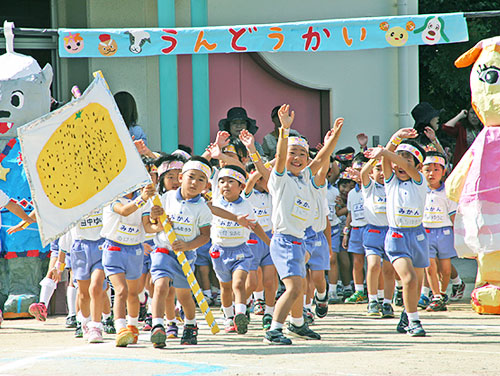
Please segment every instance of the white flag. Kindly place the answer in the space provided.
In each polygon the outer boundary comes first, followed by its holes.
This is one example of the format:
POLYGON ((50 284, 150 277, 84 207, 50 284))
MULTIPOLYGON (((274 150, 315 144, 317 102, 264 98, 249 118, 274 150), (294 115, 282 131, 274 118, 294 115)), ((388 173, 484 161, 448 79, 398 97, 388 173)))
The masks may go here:
POLYGON ((31 122, 18 129, 23 161, 30 187, 39 225, 41 240, 44 245, 60 236, 85 216, 109 203, 117 197, 135 190, 151 182, 150 178, 135 147, 112 95, 104 79, 97 76, 81 97, 69 103, 57 110, 31 122))

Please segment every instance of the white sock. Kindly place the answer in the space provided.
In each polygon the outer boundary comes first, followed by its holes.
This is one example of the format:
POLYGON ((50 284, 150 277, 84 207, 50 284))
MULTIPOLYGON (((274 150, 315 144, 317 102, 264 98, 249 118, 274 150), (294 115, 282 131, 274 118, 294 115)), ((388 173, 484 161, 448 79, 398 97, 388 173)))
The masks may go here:
POLYGON ((390 299, 384 298, 383 303, 384 304, 391 304, 392 302, 392 300, 390 299))
POLYGON ((319 300, 324 300, 326 297, 326 290, 322 293, 320 293, 316 291, 316 295, 319 300))
POLYGON ((398 287, 402 287, 402 283, 401 280, 395 280, 396 286, 398 287))
POLYGON ((155 327, 156 325, 160 325, 164 326, 164 319, 162 318, 152 318, 152 326, 155 327))
POLYGON ((126 328, 127 324, 127 323, 126 319, 122 318, 118 319, 116 319, 114 320, 115 324, 115 328, 117 333, 118 333, 120 329, 125 328, 126 328))
POLYGON ((426 296, 429 296, 430 290, 430 288, 428 287, 422 286, 421 293, 422 294, 426 296))
POLYGON ((310 310, 312 310, 312 305, 310 302, 308 305, 307 303, 304 307, 310 310))
POLYGON ((139 296, 139 301, 142 305, 143 304, 146 302, 146 291, 144 288, 141 292, 140 294, 139 292, 138 298, 139 296))
POLYGON ((212 292, 209 288, 209 290, 203 290, 203 293, 205 297, 211 298, 212 296, 212 292))
POLYGON ((329 283, 329 293, 332 294, 336 294, 336 284, 329 283))
POLYGON ((97 328, 102 330, 103 328, 102 324, 101 322, 89 321, 87 325, 88 328, 97 328))
POLYGON ((442 295, 440 294, 436 294, 434 295, 433 296, 433 300, 438 300, 442 299, 442 295))
POLYGON ((378 301, 378 299, 377 295, 373 294, 374 295, 370 294, 368 295, 369 301, 369 302, 376 301, 378 301))
POLYGON ((246 304, 247 305, 249 305, 250 304, 252 300, 252 296, 251 295, 248 299, 247 297, 246 304))
POLYGON ((451 283, 454 285, 458 285, 462 284, 462 280, 458 274, 457 277, 453 279, 451 279, 451 283))
POLYGON ((127 323, 128 325, 137 327, 138 325, 138 317, 132 317, 128 315, 127 316, 127 323))
POLYGON ((274 308, 276 307, 272 306, 273 307, 266 305, 265 308, 265 310, 264 314, 268 314, 273 315, 274 313, 274 308))
POLYGON ((246 306, 247 305, 239 303, 241 304, 235 304, 235 314, 245 314, 246 312, 246 306))
POLYGON ((42 303, 47 307, 54 292, 57 286, 57 283, 53 280, 47 277, 45 277, 40 283, 41 288, 40 293, 40 297, 39 302, 42 303))
POLYGON ((76 306, 77 290, 76 288, 72 286, 68 286, 67 289, 67 297, 68 315, 73 317, 76 313, 76 306))
POLYGON ((355 291, 358 292, 358 291, 360 292, 364 292, 364 285, 362 284, 355 284, 355 291))
POLYGON ((254 298, 257 300, 264 300, 264 292, 263 290, 258 292, 256 290, 253 294, 254 298))
POLYGON ((302 315, 300 318, 298 318, 290 317, 290 323, 298 327, 304 325, 304 319, 302 315))
POLYGON ((224 315, 226 319, 229 318, 234 317, 234 307, 232 305, 229 307, 222 307, 224 315))
POLYGON ((407 315, 410 322, 413 321, 417 321, 419 320, 419 316, 418 312, 410 313, 408 311, 407 315))
POLYGON ((304 307, 307 306, 307 297, 304 293, 303 300, 303 305, 304 307))
POLYGON ((82 318, 81 322, 82 326, 86 326, 91 320, 89 315, 89 317, 83 317, 83 316, 82 314, 82 318))
POLYGON ((270 330, 282 329, 284 324, 273 320, 270 327, 270 330))
POLYGON ((384 290, 377 290, 377 295, 378 299, 383 299, 384 297, 384 290))
POLYGON ((147 308, 147 313, 150 314, 152 313, 152 299, 148 299, 147 308))
POLYGON ((105 322, 110 316, 111 318, 111 313, 107 313, 106 315, 106 313, 102 313, 102 317, 105 322))
POLYGON ((186 318, 185 320, 185 324, 187 325, 191 325, 196 326, 196 320, 195 318, 191 320, 186 318))

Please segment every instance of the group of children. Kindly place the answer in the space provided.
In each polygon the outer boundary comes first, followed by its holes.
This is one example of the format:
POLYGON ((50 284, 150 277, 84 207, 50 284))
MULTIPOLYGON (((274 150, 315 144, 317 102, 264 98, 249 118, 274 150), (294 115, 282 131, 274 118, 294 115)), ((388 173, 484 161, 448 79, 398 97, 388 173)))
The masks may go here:
MULTIPOLYGON (((446 310, 448 283, 453 282, 452 299, 460 299, 465 286, 452 267, 450 259, 456 255, 453 246, 453 220, 455 205, 446 198, 443 187, 446 165, 445 157, 436 152, 427 152, 415 142, 416 132, 410 128, 397 131, 386 146, 369 149, 354 156, 351 151, 332 156, 345 121, 339 117, 325 136, 321 149, 312 152, 305 138, 289 136, 295 113, 284 104, 278 111, 280 126, 275 160, 265 162, 256 150, 253 134, 243 129, 236 139, 223 130, 201 156, 192 156, 182 149, 171 154, 157 153, 143 159, 154 183, 118 199, 102 210, 93 213, 53 244, 49 270, 41 285, 40 302, 30 306, 30 313, 38 319, 46 320, 48 303, 64 268, 71 267, 70 284, 76 287, 68 295, 69 310, 78 312, 76 321, 71 313, 66 326, 79 325, 77 333, 92 343, 103 342, 102 332, 116 333, 116 346, 121 347, 138 342, 140 315, 154 347, 164 348, 167 338, 177 338, 179 321, 185 322, 180 344, 196 345, 198 330, 195 305, 190 285, 176 255, 181 251, 197 275, 207 302, 215 303, 211 285, 218 284, 225 332, 247 333, 251 307, 256 315, 262 315, 265 343, 289 346, 292 342, 284 333, 286 318, 290 316, 286 331, 291 336, 318 340, 322 337, 308 326, 316 316, 321 319, 327 315, 329 303, 368 303, 367 315, 387 318, 394 317, 393 303, 405 306, 396 330, 415 336, 425 336, 416 307, 424 306, 429 310, 446 310), (164 213, 178 238, 171 243, 160 218, 164 213), (160 193, 161 206, 152 205, 152 197, 160 193), (147 316, 145 307, 150 308, 151 317, 147 316), (211 269, 217 278, 210 278, 211 269)), ((25 227, 22 221, 16 230, 25 227)))

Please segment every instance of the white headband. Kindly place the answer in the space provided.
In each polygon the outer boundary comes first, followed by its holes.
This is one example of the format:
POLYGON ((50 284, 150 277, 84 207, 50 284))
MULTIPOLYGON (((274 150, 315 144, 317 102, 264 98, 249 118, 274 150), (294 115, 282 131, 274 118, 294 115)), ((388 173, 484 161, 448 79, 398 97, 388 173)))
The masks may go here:
POLYGON ((209 178, 210 180, 211 172, 211 167, 202 162, 190 160, 190 161, 186 162, 183 167, 182 169, 182 173, 184 173, 189 170, 198 170, 205 174, 208 180, 209 178))
POLYGON ((406 151, 410 153, 421 163, 423 162, 423 156, 421 152, 415 147, 413 145, 407 144, 401 144, 397 147, 396 152, 401 151, 406 151))
POLYGON ((184 165, 184 163, 180 161, 174 161, 176 160, 172 161, 166 161, 161 164, 158 168, 158 175, 160 176, 164 173, 168 171, 178 169, 178 170, 182 170, 184 165))
POLYGON ((304 138, 300 137, 289 137, 288 140, 288 146, 300 146, 304 148, 308 151, 309 150, 309 146, 307 141, 304 138))
POLYGON ((191 155, 185 151, 181 150, 182 149, 178 149, 173 152, 172 151, 172 155, 179 155, 183 157, 187 160, 189 160, 191 157, 191 155))
POLYGON ((427 156, 423 163, 425 165, 431 164, 434 163, 442 165, 444 168, 446 165, 446 163, 444 158, 440 156, 427 156))
POLYGON ((246 179, 244 175, 237 171, 229 168, 222 168, 219 173, 218 178, 219 179, 223 178, 224 177, 229 177, 234 179, 243 184, 247 183, 246 182, 246 179))

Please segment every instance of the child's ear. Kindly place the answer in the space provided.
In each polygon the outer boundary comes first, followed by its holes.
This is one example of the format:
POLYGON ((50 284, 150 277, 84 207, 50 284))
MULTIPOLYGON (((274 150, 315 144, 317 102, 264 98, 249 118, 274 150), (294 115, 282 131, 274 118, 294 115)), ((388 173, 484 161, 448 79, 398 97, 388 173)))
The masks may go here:
POLYGON ((421 163, 420 163, 416 166, 415 166, 418 171, 422 171, 423 164, 421 163))
POLYGON ((182 178, 183 174, 181 172, 178 176, 178 179, 179 183, 182 183, 182 178))
POLYGON ((240 183, 240 187, 242 190, 243 191, 245 189, 246 185, 245 183, 240 183))

